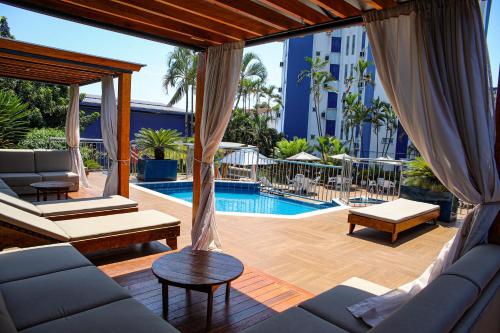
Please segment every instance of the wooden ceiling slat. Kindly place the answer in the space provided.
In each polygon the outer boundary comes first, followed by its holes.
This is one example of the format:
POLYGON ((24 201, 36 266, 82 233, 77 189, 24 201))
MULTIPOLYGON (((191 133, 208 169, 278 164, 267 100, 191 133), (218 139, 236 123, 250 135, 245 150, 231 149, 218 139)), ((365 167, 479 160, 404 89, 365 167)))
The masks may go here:
POLYGON ((266 24, 282 30, 301 28, 304 25, 278 12, 269 10, 269 9, 250 0, 241 0, 237 1, 229 0, 208 0, 217 5, 243 15, 250 16, 259 20, 266 24))
POLYGON ((15 71, 21 73, 44 73, 48 75, 52 75, 55 77, 66 77, 78 79, 78 78, 85 79, 93 79, 98 78, 103 76, 98 74, 90 75, 84 73, 80 73, 60 72, 49 69, 51 68, 30 67, 15 65, 17 64, 2 63, 2 68, 0 71, 0 73, 5 70, 9 70, 13 72, 15 71))
POLYGON ((20 61, 13 59, 5 58, 0 56, 0 63, 3 66, 14 66, 19 68, 30 69, 37 69, 46 71, 58 74, 64 73, 71 76, 87 77, 92 78, 98 77, 102 77, 104 75, 101 73, 90 72, 84 71, 72 70, 72 69, 56 67, 52 66, 48 66, 44 64, 39 64, 27 62, 20 61))
POLYGON ((33 81, 46 82, 56 84, 61 84, 65 85, 79 82, 75 80, 65 77, 61 77, 46 75, 38 74, 35 78, 33 73, 24 73, 14 72, 7 70, 1 72, 1 76, 4 77, 14 78, 33 81))
POLYGON ((297 0, 289 0, 285 1, 281 0, 259 0, 264 3, 279 11, 282 11, 292 16, 304 21, 306 23, 312 25, 319 23, 325 22, 331 20, 328 16, 322 14, 308 6, 297 0))
POLYGON ((378 10, 379 10, 386 8, 390 8, 395 7, 399 4, 394 0, 365 0, 365 2, 375 9, 378 10))
POLYGON ((354 16, 358 16, 362 14, 361 10, 355 7, 343 0, 310 0, 310 1, 334 14, 336 16, 342 18, 350 17, 354 16))
MULTIPOLYGON (((113 1, 105 0, 93 1, 90 3, 86 0, 63 0, 67 3, 103 13, 125 13, 127 14, 118 16, 123 19, 129 19, 142 22, 158 29, 175 32, 183 34, 187 37, 194 37, 218 44, 228 41, 228 37, 222 35, 217 32, 200 29, 194 26, 187 25, 181 22, 176 21, 169 17, 165 17, 157 14, 153 11, 149 11, 138 6, 127 4, 128 1, 113 1)), ((235 41, 239 39, 236 38, 231 38, 235 41)))
POLYGON ((248 32, 230 25, 208 19, 202 16, 196 16, 191 13, 187 13, 184 11, 172 6, 166 6, 163 4, 155 1, 131 0, 121 1, 123 0, 111 0, 113 1, 131 5, 137 7, 141 7, 142 10, 154 13, 157 15, 174 20, 176 22, 180 22, 184 24, 196 27, 204 30, 214 32, 232 39, 242 40, 248 37, 248 32))
POLYGON ((265 25, 260 22, 238 14, 203 0, 191 0, 187 1, 183 0, 152 0, 168 6, 174 7, 194 15, 193 20, 197 17, 201 17, 210 19, 214 21, 229 25, 235 28, 241 29, 252 35, 247 37, 248 38, 275 33, 280 31, 272 27, 265 25))

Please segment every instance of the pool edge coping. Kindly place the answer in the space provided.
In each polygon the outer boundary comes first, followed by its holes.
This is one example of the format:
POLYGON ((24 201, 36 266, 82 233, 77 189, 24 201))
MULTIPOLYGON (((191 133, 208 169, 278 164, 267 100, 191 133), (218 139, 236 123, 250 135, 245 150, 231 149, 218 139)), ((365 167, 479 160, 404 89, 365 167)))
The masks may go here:
MULTIPOLYGON (((230 212, 216 211, 216 214, 220 215, 229 216, 256 217, 268 218, 285 219, 301 219, 334 212, 352 208, 352 207, 344 204, 336 199, 332 200, 339 206, 329 208, 321 209, 311 212, 304 213, 293 215, 274 214, 252 213, 230 212)), ((188 202, 184 200, 173 197, 139 185, 137 185, 141 183, 129 183, 129 186, 133 188, 147 193, 188 207, 192 207, 192 203, 188 202)))

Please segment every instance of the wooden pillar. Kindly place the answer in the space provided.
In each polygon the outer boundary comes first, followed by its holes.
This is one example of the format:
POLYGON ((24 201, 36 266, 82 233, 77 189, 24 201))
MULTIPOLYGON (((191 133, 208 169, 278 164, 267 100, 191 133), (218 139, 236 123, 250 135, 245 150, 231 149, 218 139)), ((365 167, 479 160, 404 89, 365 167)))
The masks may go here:
MULTIPOLYGON (((495 118, 496 138, 495 143, 495 158, 497 166, 497 171, 500 176, 500 91, 497 89, 500 88, 500 68, 499 72, 497 88, 496 107, 495 118)), ((490 230, 489 240, 491 243, 495 243, 500 245, 500 214, 498 214, 495 221, 490 230)))
POLYGON ((193 178, 192 219, 193 225, 199 204, 199 200, 201 185, 200 175, 202 154, 202 149, 200 139, 201 118, 202 118, 205 81, 206 72, 207 52, 201 52, 198 54, 197 65, 196 92, 195 123, 194 144, 193 178))
POLYGON ((129 186, 130 164, 130 115, 131 93, 131 73, 123 73, 119 75, 118 84, 117 131, 118 155, 117 153, 118 163, 118 173, 119 177, 118 186, 118 194, 125 197, 129 198, 129 186))

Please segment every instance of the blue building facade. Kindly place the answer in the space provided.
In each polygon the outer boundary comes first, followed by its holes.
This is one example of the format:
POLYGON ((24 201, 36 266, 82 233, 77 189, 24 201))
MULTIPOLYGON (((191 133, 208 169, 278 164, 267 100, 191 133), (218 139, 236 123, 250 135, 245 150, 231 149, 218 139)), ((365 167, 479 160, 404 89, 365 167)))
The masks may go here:
MULTIPOLYGON (((186 135, 185 130, 185 112, 178 108, 165 106, 165 104, 141 101, 131 100, 130 139, 135 139, 134 134, 139 132, 141 128, 151 128, 157 130, 162 128, 167 129, 174 129, 178 131, 184 136, 186 135)), ((101 106, 101 100, 100 96, 88 95, 80 103, 80 109, 84 111, 88 114, 95 112, 100 112, 101 106)), ((81 135, 83 138, 102 139, 101 133, 100 118, 85 128, 81 135)), ((186 134, 191 135, 191 133, 186 134)))

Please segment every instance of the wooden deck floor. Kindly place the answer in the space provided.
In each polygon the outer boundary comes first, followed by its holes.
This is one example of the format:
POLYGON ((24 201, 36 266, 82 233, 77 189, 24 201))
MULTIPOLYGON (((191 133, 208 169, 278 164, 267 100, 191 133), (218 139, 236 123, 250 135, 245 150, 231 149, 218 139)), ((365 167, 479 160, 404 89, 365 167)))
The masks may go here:
MULTIPOLYGON (((259 322, 275 314, 283 311, 311 297, 312 294, 279 280, 253 268, 246 267, 243 275, 232 283, 230 300, 226 303, 224 293, 226 288, 219 288, 214 296, 213 319, 210 332, 238 332, 259 322)), ((162 316, 162 308, 161 287, 152 273, 150 267, 153 261, 164 253, 159 253, 118 263, 114 263, 100 266, 103 271, 111 276, 137 299, 157 315, 162 316)), ((169 322, 182 332, 205 332, 207 294, 192 291, 188 293, 181 289, 170 286, 169 297, 169 322)))
MULTIPOLYGON (((398 241, 394 244, 389 243, 390 238, 389 234, 359 227, 352 236, 348 236, 347 211, 340 211, 302 219, 286 219, 217 215, 218 228, 224 251, 237 257, 246 265, 315 294, 325 291, 352 277, 362 278, 390 288, 396 287, 418 277, 433 260, 444 243, 455 234, 456 228, 451 225, 423 225, 400 234, 398 241)), ((138 202, 140 209, 156 209, 177 217, 182 221, 179 248, 190 245, 191 215, 190 207, 131 188, 130 197, 138 202)), ((93 186, 90 193, 99 194, 105 180, 102 173, 90 175, 90 181, 93 186)), ((83 196, 88 195, 88 191, 81 191, 78 195, 83 196)))

